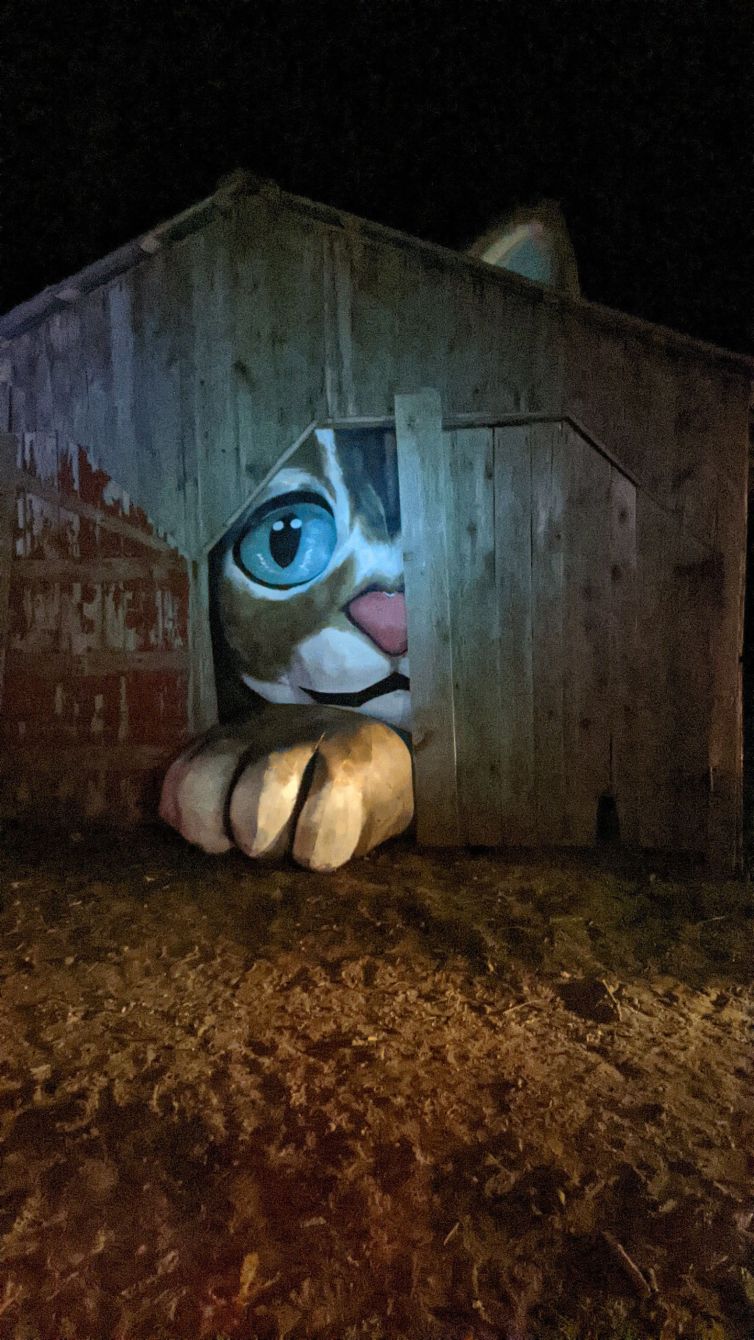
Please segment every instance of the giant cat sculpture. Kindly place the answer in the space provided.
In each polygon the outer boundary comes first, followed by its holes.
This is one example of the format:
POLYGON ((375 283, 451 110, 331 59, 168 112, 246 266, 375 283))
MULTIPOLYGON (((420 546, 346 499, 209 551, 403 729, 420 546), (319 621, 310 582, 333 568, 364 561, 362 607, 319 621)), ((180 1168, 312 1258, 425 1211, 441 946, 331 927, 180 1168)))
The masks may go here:
MULTIPOLYGON (((407 829, 413 817, 409 665, 395 440, 391 432, 319 429, 275 475, 212 556, 210 577, 216 667, 225 721, 197 741, 172 764, 163 785, 159 814, 185 837, 208 852, 222 852, 236 845, 251 857, 291 855, 310 869, 331 870, 407 829)), ((566 231, 553 205, 524 215, 518 213, 471 248, 472 253, 554 287, 572 289, 576 275, 566 231)))
POLYGON ((406 615, 394 437, 381 432, 338 433, 318 429, 271 481, 213 555, 211 567, 216 658, 226 701, 236 702, 230 721, 210 731, 175 761, 164 782, 160 814, 191 841, 214 853, 236 844, 250 856, 276 856, 291 850, 297 862, 315 869, 331 869, 407 828, 413 814, 412 764, 407 734, 410 718, 406 615), (252 698, 239 714, 240 690, 258 696, 255 711, 252 698))

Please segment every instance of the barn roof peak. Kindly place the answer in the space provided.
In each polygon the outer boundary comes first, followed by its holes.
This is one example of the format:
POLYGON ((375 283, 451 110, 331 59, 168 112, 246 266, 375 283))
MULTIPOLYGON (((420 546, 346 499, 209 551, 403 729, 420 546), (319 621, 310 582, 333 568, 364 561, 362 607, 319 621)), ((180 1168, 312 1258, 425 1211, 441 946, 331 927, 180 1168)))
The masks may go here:
POLYGON ((47 287, 0 316, 0 348, 57 312, 65 309, 85 295, 119 277, 164 248, 209 225, 218 216, 231 212, 243 197, 260 196, 279 201, 282 207, 340 230, 351 229, 389 245, 416 250, 458 266, 480 270, 508 286, 539 290, 543 300, 578 308, 602 325, 623 326, 627 331, 654 343, 714 359, 752 377, 754 370, 754 358, 717 346, 577 296, 572 281, 558 287, 546 287, 486 258, 481 244, 489 240, 486 234, 465 251, 455 251, 339 209, 284 191, 276 182, 239 167, 220 178, 215 192, 66 278, 47 287))

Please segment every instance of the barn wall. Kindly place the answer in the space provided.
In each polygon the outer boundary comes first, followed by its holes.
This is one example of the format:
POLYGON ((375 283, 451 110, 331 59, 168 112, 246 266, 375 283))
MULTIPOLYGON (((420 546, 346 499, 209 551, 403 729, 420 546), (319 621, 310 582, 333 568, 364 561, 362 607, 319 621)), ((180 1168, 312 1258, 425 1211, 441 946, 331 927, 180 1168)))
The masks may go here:
POLYGON ((304 215, 278 197, 245 196, 199 230, 149 256, 108 284, 83 295, 9 343, 5 375, 25 392, 26 427, 61 431, 89 444, 162 526, 190 549, 214 535, 283 452, 314 418, 392 414, 394 395, 428 385, 440 391, 445 413, 569 412, 586 424, 640 480, 706 535, 715 526, 717 481, 721 476, 740 486, 749 375, 732 359, 715 363, 689 341, 651 338, 640 324, 568 299, 442 251, 304 215))
POLYGON ((117 477, 164 529, 190 552, 217 531, 272 463, 311 420, 324 412, 324 259, 321 235, 303 231, 299 219, 255 198, 243 210, 219 216, 205 228, 166 248, 11 342, 7 376, 25 391, 26 426, 66 432, 89 445, 102 468, 117 477))
MULTIPOLYGON (((231 201, 205 224, 12 339, 4 354, 4 374, 25 397, 26 426, 61 432, 89 445, 98 461, 184 550, 194 555, 218 533, 290 445, 315 418, 391 415, 395 394, 435 387, 447 414, 568 413, 596 435, 676 527, 678 555, 671 567, 663 532, 648 516, 637 518, 647 596, 641 620, 666 692, 671 692, 684 639, 684 601, 673 592, 693 580, 717 651, 711 693, 711 733, 704 746, 707 782, 718 810, 716 842, 727 851, 734 838, 741 770, 739 661, 742 623, 746 453, 750 371, 740 359, 707 353, 693 343, 558 295, 454 255, 263 192, 231 201), (696 545, 719 558, 689 579, 686 551, 696 545), (661 625, 654 614, 657 600, 664 611, 661 625)), ((655 739, 650 697, 646 705, 647 737, 655 739)))

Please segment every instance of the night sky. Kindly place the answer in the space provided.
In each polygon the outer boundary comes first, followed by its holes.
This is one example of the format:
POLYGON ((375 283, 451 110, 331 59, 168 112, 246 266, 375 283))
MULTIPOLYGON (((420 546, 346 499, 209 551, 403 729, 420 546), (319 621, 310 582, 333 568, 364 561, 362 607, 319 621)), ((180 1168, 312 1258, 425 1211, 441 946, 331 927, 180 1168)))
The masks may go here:
POLYGON ((0 310, 5 310, 213 191, 222 175, 239 166, 275 180, 283 187, 452 247, 462 246, 510 208, 546 197, 560 201, 574 240, 585 296, 730 347, 754 353, 754 130, 754 9, 748 0, 561 0, 471 0, 453 5, 413 0, 237 0, 175 3, 84 0, 65 6, 46 0, 12 0, 4 5, 2 242, 0 310))

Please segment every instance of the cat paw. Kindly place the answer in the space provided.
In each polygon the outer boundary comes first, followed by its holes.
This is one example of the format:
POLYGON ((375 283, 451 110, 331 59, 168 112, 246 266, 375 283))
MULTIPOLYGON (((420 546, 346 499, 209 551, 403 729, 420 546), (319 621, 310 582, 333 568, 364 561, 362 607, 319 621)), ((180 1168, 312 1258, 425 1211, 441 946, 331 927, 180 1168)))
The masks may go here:
POLYGON ((290 853, 298 864, 315 871, 330 871, 406 830, 412 819, 414 807, 411 753, 401 736, 380 721, 341 710, 288 706, 268 709, 251 720, 213 729, 177 758, 164 778, 159 815, 193 844, 210 853, 220 853, 235 845, 252 858, 277 857, 290 853))

